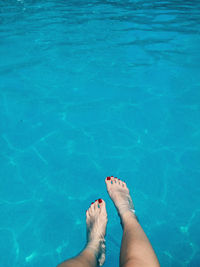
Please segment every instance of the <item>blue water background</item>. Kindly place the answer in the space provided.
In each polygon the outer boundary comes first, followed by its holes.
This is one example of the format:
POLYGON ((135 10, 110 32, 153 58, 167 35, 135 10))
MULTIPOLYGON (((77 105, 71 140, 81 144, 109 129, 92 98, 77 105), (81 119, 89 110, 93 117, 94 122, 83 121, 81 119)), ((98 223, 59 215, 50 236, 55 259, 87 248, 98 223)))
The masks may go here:
POLYGON ((120 245, 122 233, 119 219, 113 205, 106 192, 104 177, 113 175, 126 181, 131 192, 140 222, 151 242, 162 266, 171 267, 189 266, 193 267, 200 266, 200 66, 200 1, 105 1, 74 1, 51 0, 45 1, 8 1, 0 1, 0 266, 5 267, 44 266, 53 267, 65 259, 75 255, 84 247, 86 239, 85 211, 93 200, 101 197, 106 201, 109 219, 107 233, 107 259, 104 267, 118 266, 120 245))

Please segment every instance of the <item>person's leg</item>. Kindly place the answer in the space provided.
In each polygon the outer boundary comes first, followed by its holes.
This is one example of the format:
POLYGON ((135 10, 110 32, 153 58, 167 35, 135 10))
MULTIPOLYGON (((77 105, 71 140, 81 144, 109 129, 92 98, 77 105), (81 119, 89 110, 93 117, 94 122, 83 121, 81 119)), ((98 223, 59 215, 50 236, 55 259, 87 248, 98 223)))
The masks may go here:
POLYGON ((58 267, 93 267, 102 266, 105 260, 105 239, 107 220, 107 215, 105 203, 101 198, 93 203, 92 203, 90 207, 86 212, 87 235, 87 243, 83 251, 79 255, 60 264, 58 267))
POLYGON ((71 259, 65 261, 57 266, 58 267, 94 267, 98 266, 97 263, 96 257, 95 257, 94 253, 86 249, 84 249, 79 255, 71 259))
POLYGON ((121 245, 120 258, 120 266, 123 267, 160 267, 159 263, 155 253, 147 237, 139 223, 135 214, 134 206, 127 187, 125 183, 117 178, 111 177, 107 177, 106 180, 107 190, 117 209, 118 213, 120 217, 123 230, 123 236, 121 245))

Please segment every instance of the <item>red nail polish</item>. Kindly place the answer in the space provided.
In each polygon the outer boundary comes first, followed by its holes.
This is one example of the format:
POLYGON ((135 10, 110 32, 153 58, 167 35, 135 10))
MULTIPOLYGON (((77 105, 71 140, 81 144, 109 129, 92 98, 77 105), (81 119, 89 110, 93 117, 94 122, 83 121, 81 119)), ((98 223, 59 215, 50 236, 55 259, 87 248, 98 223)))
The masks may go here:
POLYGON ((90 203, 93 204, 94 204, 94 202, 90 203))
POLYGON ((98 199, 98 202, 101 203, 102 203, 102 199, 98 199))
POLYGON ((107 180, 111 180, 111 178, 109 177, 107 177, 107 180))

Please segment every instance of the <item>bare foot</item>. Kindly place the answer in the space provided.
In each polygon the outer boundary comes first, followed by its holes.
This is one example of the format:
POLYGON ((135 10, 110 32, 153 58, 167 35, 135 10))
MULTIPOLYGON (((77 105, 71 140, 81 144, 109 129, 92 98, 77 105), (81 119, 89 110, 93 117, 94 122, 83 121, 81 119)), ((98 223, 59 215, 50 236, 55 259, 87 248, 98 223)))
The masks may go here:
POLYGON ((106 231, 107 219, 107 215, 105 203, 101 198, 93 203, 92 203, 90 207, 86 212, 87 235, 87 245, 86 247, 94 252, 97 258, 98 266, 102 266, 105 261, 105 239, 106 231))
POLYGON ((128 216, 133 217, 137 219, 135 215, 135 211, 134 207, 133 202, 129 193, 129 189, 127 187, 126 183, 112 176, 111 177, 107 177, 105 181, 107 186, 107 190, 109 195, 113 201, 116 208, 120 217, 122 220, 122 222, 124 218, 128 216))

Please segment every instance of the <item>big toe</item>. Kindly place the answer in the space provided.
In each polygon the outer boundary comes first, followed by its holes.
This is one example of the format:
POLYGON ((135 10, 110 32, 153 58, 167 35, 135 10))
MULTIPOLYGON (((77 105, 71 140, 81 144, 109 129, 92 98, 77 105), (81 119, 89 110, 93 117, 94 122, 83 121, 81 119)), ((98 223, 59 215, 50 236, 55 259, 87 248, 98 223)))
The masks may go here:
POLYGON ((98 199, 98 202, 100 210, 100 214, 105 215, 103 216, 107 216, 106 205, 105 201, 102 199, 98 199))

